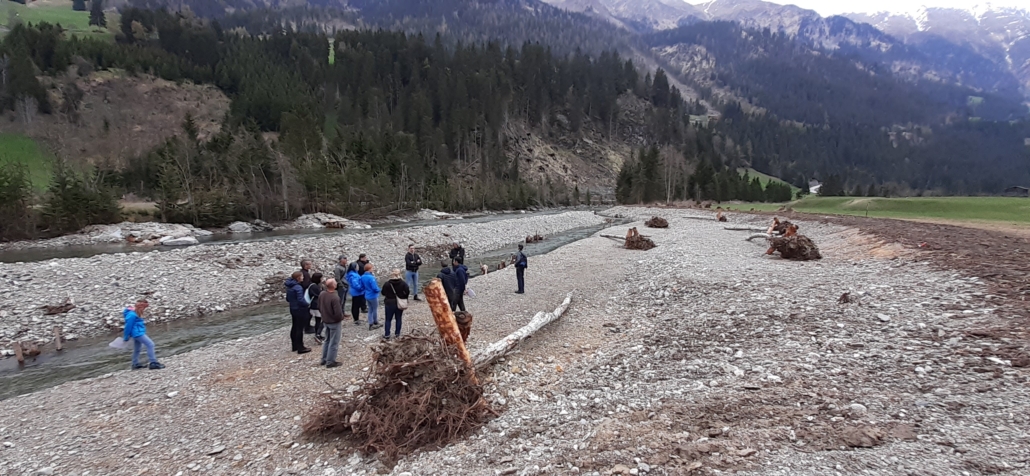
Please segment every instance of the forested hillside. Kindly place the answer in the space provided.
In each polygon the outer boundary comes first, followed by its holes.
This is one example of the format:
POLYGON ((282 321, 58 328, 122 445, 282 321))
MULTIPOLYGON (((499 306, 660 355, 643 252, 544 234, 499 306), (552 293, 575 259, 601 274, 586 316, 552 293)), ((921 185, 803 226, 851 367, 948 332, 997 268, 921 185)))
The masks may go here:
POLYGON ((161 219, 214 227, 238 219, 278 220, 313 211, 344 213, 426 206, 450 209, 547 205, 587 201, 587 190, 615 189, 619 201, 695 199, 789 200, 787 187, 762 188, 761 182, 736 172, 749 167, 802 187, 812 177, 839 185, 825 189, 901 194, 938 193, 997 193, 1009 185, 1030 183, 1030 135, 1025 106, 1017 99, 952 84, 902 78, 886 67, 848 50, 827 51, 768 30, 749 30, 731 22, 698 23, 638 38, 605 22, 529 0, 368 1, 287 3, 241 0, 215 2, 131 0, 150 9, 127 8, 120 11, 117 40, 72 38, 56 25, 15 25, 0 44, 3 74, 0 109, 17 121, 36 114, 81 117, 73 75, 105 70, 215 86, 231 99, 228 113, 216 134, 201 134, 195 117, 185 117, 176 136, 143 153, 56 167, 53 187, 43 196, 33 196, 20 169, 5 165, 0 172, 4 217, 30 217, 42 225, 1 230, 7 235, 26 235, 37 229, 58 232, 111 215, 111 198, 127 193, 158 202, 161 219), (672 72, 642 69, 629 56, 661 64, 672 72), (687 100, 673 84, 679 79, 701 100, 687 100), (162 4, 190 10, 162 10, 162 4))
POLYGON ((53 25, 18 26, 3 40, 1 53, 11 57, 9 85, 4 89, 4 108, 34 107, 43 115, 74 104, 48 94, 32 69, 53 76, 67 75, 73 63, 156 75, 168 80, 215 84, 232 98, 230 112, 219 134, 205 141, 200 140, 194 122, 187 117, 181 134, 148 153, 121 161, 122 165, 108 170, 100 163, 87 176, 64 177, 98 193, 129 192, 158 201, 163 219, 210 226, 248 218, 275 220, 311 211, 352 212, 383 206, 413 205, 446 208, 515 207, 568 203, 578 196, 574 183, 528 183, 520 178, 520 165, 506 154, 512 134, 577 135, 588 129, 608 141, 670 142, 682 128, 689 107, 665 81, 642 78, 633 64, 613 52, 556 56, 546 46, 528 43, 518 48, 492 43, 460 44, 448 49, 440 37, 429 39, 386 31, 346 31, 333 36, 289 32, 264 36, 228 35, 218 24, 161 11, 123 10, 120 43, 64 37, 53 25), (633 117, 625 118, 619 103, 634 105, 633 117))

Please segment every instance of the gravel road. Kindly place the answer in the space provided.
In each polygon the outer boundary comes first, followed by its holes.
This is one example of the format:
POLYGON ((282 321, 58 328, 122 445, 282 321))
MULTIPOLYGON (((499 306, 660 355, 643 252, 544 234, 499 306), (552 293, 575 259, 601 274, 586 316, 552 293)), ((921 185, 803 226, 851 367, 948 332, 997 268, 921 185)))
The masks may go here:
POLYGON ((476 254, 506 246, 537 233, 547 235, 604 222, 604 218, 591 212, 580 211, 550 215, 508 219, 479 224, 460 223, 356 234, 324 235, 278 241, 204 245, 158 253, 130 253, 99 255, 89 258, 69 258, 30 263, 0 264, 0 355, 14 355, 10 348, 13 341, 46 343, 52 338, 52 328, 58 324, 69 337, 100 335, 122 326, 121 307, 141 296, 147 296, 151 303, 153 321, 159 321, 211 314, 255 304, 267 299, 282 299, 282 283, 266 285, 266 279, 296 270, 301 257, 314 259, 316 267, 330 271, 341 251, 355 260, 361 251, 381 268, 403 267, 403 258, 408 243, 440 250, 454 240, 460 240, 469 254, 471 268, 476 254), (70 297, 77 306, 66 314, 46 316, 40 306, 59 304, 70 297))
MULTIPOLYGON (((0 402, 0 474, 193 474, 513 474, 917 474, 922 475, 1027 474, 1028 369, 1015 366, 1011 348, 1026 345, 982 331, 1010 319, 980 277, 961 274, 912 259, 912 251, 840 226, 801 221, 801 231, 820 245, 825 260, 801 263, 765 256, 763 244, 744 242, 745 232, 726 231, 704 211, 622 208, 608 211, 639 220, 658 213, 670 220, 667 230, 640 229, 660 245, 649 252, 623 250, 610 240, 594 237, 530 259, 526 296, 513 295, 514 274, 511 268, 472 280, 478 298, 467 301, 475 317, 471 339, 472 352, 528 322, 536 311, 553 309, 569 290, 575 293, 568 315, 536 335, 483 378, 499 416, 474 434, 442 449, 412 455, 391 468, 345 449, 338 441, 307 441, 300 436, 301 418, 324 393, 339 397, 354 389, 377 335, 359 327, 347 329, 341 353, 348 362, 338 369, 319 368, 314 353, 299 357, 288 352, 286 330, 218 345, 166 359, 165 371, 124 371, 0 402), (837 302, 846 291, 854 301, 837 302)), ((406 315, 406 329, 427 332, 432 329, 427 307, 417 303, 406 315)), ((732 214, 730 222, 760 225, 758 219, 732 214)))

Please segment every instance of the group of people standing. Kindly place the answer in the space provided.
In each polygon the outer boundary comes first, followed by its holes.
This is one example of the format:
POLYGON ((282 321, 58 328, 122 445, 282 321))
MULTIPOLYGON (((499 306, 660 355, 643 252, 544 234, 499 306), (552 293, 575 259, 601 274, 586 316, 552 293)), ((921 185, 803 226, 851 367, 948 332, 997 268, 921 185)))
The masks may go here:
MULTIPOLYGON (((390 272, 388 280, 380 284, 375 275, 375 267, 364 253, 351 263, 346 255, 340 255, 333 269, 332 277, 327 279, 322 273, 313 270, 313 262, 307 258, 301 261, 299 270, 294 272, 284 283, 292 320, 290 335, 292 350, 302 355, 313 350, 304 345, 303 334, 313 334, 316 341, 323 345, 320 364, 329 367, 340 366, 336 360, 343 322, 350 316, 355 326, 361 325, 360 313, 366 312, 369 331, 384 328, 384 339, 396 338, 401 335, 403 313, 408 307, 409 296, 419 302, 419 271, 424 262, 413 245, 409 245, 405 257, 405 270, 395 269, 390 272), (385 328, 379 321, 379 297, 383 297, 385 328), (350 313, 346 313, 348 296, 350 300, 350 313)), ((468 288, 469 270, 464 264, 465 250, 458 242, 454 242, 449 253, 450 262, 441 262, 441 270, 437 276, 441 281, 453 311, 466 311, 464 296, 473 292, 468 288)), ((522 246, 518 245, 519 250, 514 259, 518 280, 518 294, 524 293, 524 272, 527 262, 522 246)))
POLYGON ((316 341, 323 345, 321 364, 333 368, 339 365, 336 358, 343 322, 350 316, 355 326, 361 325, 360 313, 366 312, 369 331, 384 327, 379 321, 379 300, 383 298, 385 325, 383 339, 395 338, 401 335, 403 312, 408 308, 408 297, 414 293, 414 300, 418 301, 418 270, 423 262, 411 244, 405 259, 406 271, 403 275, 400 269, 395 269, 390 272, 388 280, 380 284, 375 275, 376 268, 362 252, 356 261, 350 262, 346 255, 340 255, 333 269, 333 277, 326 279, 322 273, 312 271, 313 261, 305 259, 300 262, 300 270, 294 272, 284 283, 292 320, 290 335, 292 350, 301 355, 312 351, 303 342, 303 334, 313 334, 316 341), (350 300, 350 313, 346 312, 348 296, 350 300))

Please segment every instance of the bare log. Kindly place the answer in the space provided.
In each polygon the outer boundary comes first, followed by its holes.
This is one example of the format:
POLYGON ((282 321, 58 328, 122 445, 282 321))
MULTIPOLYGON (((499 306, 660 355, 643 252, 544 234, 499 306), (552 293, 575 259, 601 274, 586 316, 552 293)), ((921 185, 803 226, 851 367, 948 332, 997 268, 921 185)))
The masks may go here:
POLYGON ((527 325, 487 347, 477 354, 474 360, 474 365, 478 369, 489 365, 516 347, 523 341, 545 326, 561 318, 568 308, 572 299, 572 293, 569 292, 563 302, 551 313, 538 312, 527 325))
POLYGON ((772 237, 773 236, 765 233, 754 233, 744 240, 749 242, 756 238, 771 239, 772 237))
POLYGON ((432 313, 437 328, 442 338, 446 344, 457 349, 459 357, 467 363, 473 363, 462 338, 461 333, 440 279, 435 278, 422 289, 432 313))

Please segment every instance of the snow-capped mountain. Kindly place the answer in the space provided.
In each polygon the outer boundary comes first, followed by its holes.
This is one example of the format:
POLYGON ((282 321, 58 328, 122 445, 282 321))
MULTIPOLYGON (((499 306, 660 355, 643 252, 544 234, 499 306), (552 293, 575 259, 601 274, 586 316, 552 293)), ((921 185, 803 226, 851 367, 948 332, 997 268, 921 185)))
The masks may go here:
POLYGON ((572 11, 588 13, 607 20, 618 25, 637 30, 660 30, 674 28, 682 22, 695 21, 703 16, 695 7, 681 0, 543 0, 554 6, 572 11))
POLYGON ((855 13, 846 15, 850 19, 869 24, 912 45, 922 48, 934 48, 946 43, 964 46, 1008 69, 1020 82, 1025 92, 1030 93, 1030 10, 1011 8, 987 8, 971 11, 947 8, 923 8, 913 13, 899 14, 884 12, 872 14, 855 13))
POLYGON ((864 61, 885 64, 901 77, 959 84, 982 90, 1012 93, 1019 91, 1030 98, 1030 12, 1009 8, 981 8, 974 12, 954 9, 925 8, 906 14, 882 13, 823 17, 816 12, 792 5, 782 5, 760 0, 714 0, 692 6, 681 0, 545 0, 553 5, 569 10, 588 13, 624 28, 640 33, 669 29, 682 25, 702 21, 733 21, 747 28, 768 29, 786 34, 815 47, 855 55, 864 61))

